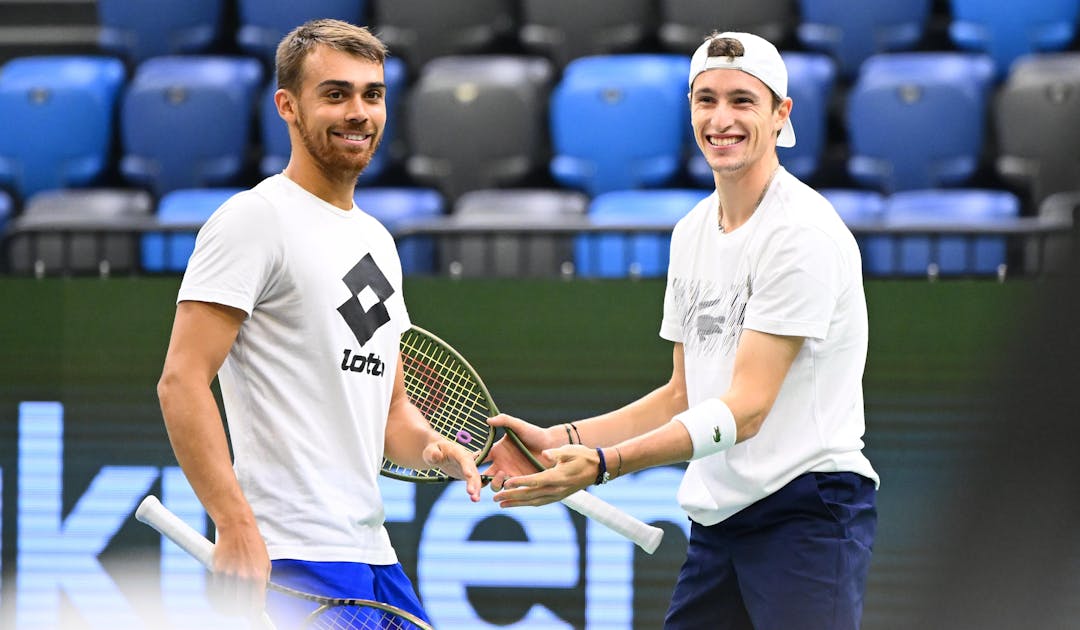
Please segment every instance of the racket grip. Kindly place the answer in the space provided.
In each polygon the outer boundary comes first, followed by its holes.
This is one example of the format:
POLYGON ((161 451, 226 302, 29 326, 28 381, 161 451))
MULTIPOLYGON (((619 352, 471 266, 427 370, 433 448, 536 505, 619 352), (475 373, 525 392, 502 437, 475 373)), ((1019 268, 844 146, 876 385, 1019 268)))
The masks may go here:
POLYGON ((591 494, 585 491, 581 490, 563 499, 562 503, 571 509, 604 525, 619 534, 632 541, 649 554, 653 554, 661 542, 664 533, 662 529, 647 524, 591 494))

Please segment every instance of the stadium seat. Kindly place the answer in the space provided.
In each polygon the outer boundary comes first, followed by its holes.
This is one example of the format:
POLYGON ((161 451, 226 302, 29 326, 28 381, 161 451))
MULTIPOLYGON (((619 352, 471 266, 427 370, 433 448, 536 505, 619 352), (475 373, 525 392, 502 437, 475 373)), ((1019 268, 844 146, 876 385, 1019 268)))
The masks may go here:
POLYGON ((513 34, 515 26, 512 3, 501 0, 474 0, 450 3, 445 0, 373 0, 373 23, 377 26, 375 30, 393 53, 405 60, 412 76, 416 76, 428 61, 439 56, 480 53, 490 49, 500 38, 513 34))
MULTIPOLYGON (((404 151, 403 141, 396 130, 399 124, 397 120, 404 108, 400 106, 405 97, 405 65, 400 59, 388 57, 384 65, 384 80, 387 85, 387 120, 380 146, 358 181, 365 185, 378 180, 386 170, 404 151)), ((291 148, 287 125, 278 114, 274 100, 277 84, 276 80, 271 80, 263 92, 259 106, 259 118, 262 153, 259 169, 263 176, 268 176, 281 172, 289 161, 291 148)))
MULTIPOLYGON (((789 172, 802 180, 810 180, 816 173, 827 142, 827 118, 836 77, 835 63, 827 56, 817 53, 783 52, 782 56, 789 72, 788 95, 794 100, 791 118, 797 140, 795 147, 777 147, 780 161, 789 172)), ((713 173, 698 148, 691 128, 687 150, 690 157, 687 166, 688 171, 695 183, 708 187, 714 186, 713 173)))
POLYGON ((924 34, 931 7, 931 0, 906 0, 899 2, 867 2, 863 0, 800 0, 799 5, 801 19, 797 32, 800 42, 809 49, 828 53, 837 61, 842 77, 853 77, 864 60, 875 54, 894 51, 910 50, 916 47, 924 34))
POLYGON ((13 214, 13 201, 11 197, 7 192, 0 190, 0 242, 2 242, 6 233, 8 223, 13 214))
POLYGON ((429 61, 407 97, 407 137, 411 152, 406 164, 407 171, 418 182, 438 188, 450 201, 466 191, 519 183, 543 167, 548 155, 544 118, 553 72, 551 62, 540 57, 492 56, 476 55, 443 57, 429 61))
POLYGON ((525 228, 566 227, 583 222, 589 201, 584 194, 574 191, 551 189, 489 189, 467 192, 458 199, 448 222, 455 226, 489 226, 511 230, 504 234, 462 235, 445 238, 442 243, 440 269, 456 277, 494 276, 499 277, 556 277, 570 271, 563 266, 573 260, 573 236, 513 233, 513 227, 525 228))
POLYGON ((650 33, 654 20, 652 0, 614 0, 606 2, 581 2, 577 0, 522 0, 519 39, 526 50, 549 57, 560 67, 564 67, 571 59, 592 55, 627 52, 641 45, 650 33))
POLYGON ((666 275, 670 254, 670 229, 699 202, 711 193, 706 190, 684 189, 660 189, 656 190, 629 190, 604 193, 593 199, 588 211, 589 223, 595 226, 635 226, 660 228, 664 233, 628 234, 590 234, 577 237, 575 245, 575 263, 577 275, 584 277, 662 277, 666 275))
POLYGON ((591 56, 577 59, 567 66, 551 97, 551 132, 554 154, 550 172, 562 186, 584 190, 592 196, 609 191, 664 185, 679 172, 689 125, 686 78, 689 71, 689 58, 681 55, 638 55, 591 56))
POLYGON ((154 200, 144 191, 117 189, 81 189, 77 190, 51 190, 36 194, 27 201, 24 211, 11 222, 7 249, 9 268, 13 273, 42 275, 63 274, 88 274, 107 275, 117 272, 135 272, 138 268, 138 244, 140 231, 149 225, 154 200))
POLYGON ((1028 190, 1031 205, 1035 207, 1053 193, 1075 189, 1080 181, 1080 52, 1028 56, 1018 60, 1004 85, 998 90, 994 118, 994 127, 997 146, 996 171, 1008 182, 1028 190))
POLYGON ((984 138, 984 121, 994 68, 989 58, 961 53, 895 53, 874 56, 865 61, 855 84, 849 93, 846 117, 850 150, 848 172, 859 184, 888 192, 963 184, 974 174, 979 164, 984 138))
MULTIPOLYGON (((202 225, 218 207, 234 195, 244 190, 240 188, 208 188, 204 189, 183 189, 170 192, 161 197, 156 215, 157 223, 163 225, 202 225)), ((143 235, 141 241, 141 258, 143 270, 149 272, 183 272, 194 249, 195 241, 195 231, 182 233, 157 233, 149 232, 143 235)))
POLYGON ((224 6, 222 0, 160 0, 153 2, 142 0, 96 0, 99 25, 98 43, 102 48, 122 56, 133 65, 155 56, 174 54, 207 52, 219 40, 224 6))
MULTIPOLYGON (((354 198, 358 207, 375 218, 393 233, 416 223, 437 219, 444 214, 444 200, 436 190, 421 188, 365 188, 357 188, 354 198)), ((403 271, 407 275, 432 273, 435 267, 435 254, 434 239, 427 236, 405 236, 397 239, 397 247, 403 271)))
POLYGON ((244 51, 260 58, 266 62, 269 68, 273 68, 277 46, 285 35, 298 26, 315 18, 333 18, 356 24, 366 24, 367 0, 305 0, 298 2, 291 0, 237 0, 237 7, 239 27, 236 36, 237 45, 244 51))
POLYGON ((1073 190, 1055 193, 1047 197, 1038 207, 1038 217, 1043 220, 1059 222, 1072 227, 1068 232, 1047 235, 1043 241, 1029 240, 1025 245, 1025 271, 1032 275, 1048 272, 1059 272, 1069 268, 1069 263, 1080 257, 1080 233, 1076 230, 1080 224, 1080 181, 1073 190))
POLYGON ((690 56, 713 30, 752 32, 779 46, 787 37, 797 17, 790 0, 728 0, 720 4, 714 0, 659 0, 660 13, 658 35, 661 43, 666 50, 690 56))
POLYGON ((951 0, 952 21, 949 26, 949 34, 955 45, 962 49, 986 53, 995 61, 998 77, 1005 77, 1014 61, 1025 54, 1067 49, 1076 36, 1077 22, 1080 17, 1080 0, 1041 0, 1029 3, 1009 2, 989 2, 985 0, 951 0))
POLYGON ((884 225, 885 198, 876 191, 853 189, 823 189, 819 191, 833 206, 846 225, 854 232, 861 252, 864 275, 882 276, 891 274, 895 267, 895 248, 892 238, 886 235, 863 235, 859 233, 860 229, 879 228, 884 225))
MULTIPOLYGON (((997 190, 956 189, 952 190, 916 190, 895 193, 886 199, 885 218, 887 226, 923 225, 931 226, 955 224, 992 225, 1009 222, 1019 216, 1020 206, 1019 199, 1011 193, 997 190)), ((898 237, 897 242, 899 263, 896 272, 901 275, 927 275, 931 264, 936 264, 940 275, 998 274, 1000 265, 1007 265, 1005 236, 914 236, 898 237)))
POLYGON ((47 189, 88 185, 98 180, 109 167, 116 102, 125 78, 124 66, 119 59, 87 56, 56 56, 52 57, 25 57, 11 60, 0 69, 0 118, 3 122, 3 130, 0 134, 0 183, 23 199, 47 189))
POLYGON ((153 58, 140 65, 124 97, 121 115, 121 126, 124 154, 120 164, 121 173, 132 184, 150 188, 159 196, 172 190, 234 185, 245 169, 251 128, 262 72, 259 62, 252 58, 213 56, 167 56, 153 58))

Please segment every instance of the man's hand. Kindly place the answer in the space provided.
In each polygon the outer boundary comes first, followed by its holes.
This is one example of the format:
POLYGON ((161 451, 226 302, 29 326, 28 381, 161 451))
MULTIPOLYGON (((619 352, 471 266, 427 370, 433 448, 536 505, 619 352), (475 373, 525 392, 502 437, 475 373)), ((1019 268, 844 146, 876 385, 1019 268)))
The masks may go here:
POLYGON ((218 527, 213 562, 212 584, 216 602, 228 613, 253 617, 261 614, 264 609, 266 586, 269 580, 271 565, 265 543, 253 522, 240 526, 218 527))
POLYGON ((474 456, 461 446, 440 436, 425 447, 422 456, 428 467, 438 468, 451 477, 465 481, 467 493, 473 502, 478 502, 480 498, 480 492, 483 484, 474 460, 474 456))
POLYGON ((493 497, 503 508, 523 506, 535 506, 544 505, 558 501, 594 483, 599 469, 599 457, 595 449, 579 445, 569 445, 542 452, 545 459, 552 462, 553 466, 545 471, 523 476, 512 476, 504 480, 500 490, 493 497))

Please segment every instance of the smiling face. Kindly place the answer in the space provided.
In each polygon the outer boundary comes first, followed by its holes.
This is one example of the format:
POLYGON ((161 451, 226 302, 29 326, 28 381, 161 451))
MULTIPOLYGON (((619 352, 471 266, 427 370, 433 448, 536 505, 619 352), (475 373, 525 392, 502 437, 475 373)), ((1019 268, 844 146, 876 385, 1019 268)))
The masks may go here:
POLYGON ((381 139, 386 121, 384 70, 381 64, 324 46, 319 46, 303 61, 303 73, 298 95, 280 89, 277 96, 279 111, 289 124, 293 147, 292 160, 312 166, 328 180, 335 182, 355 182, 356 178, 370 162, 381 139))
POLYGON ((757 78, 740 70, 728 69, 713 69, 701 73, 695 78, 690 97, 691 121, 697 144, 714 173, 721 178, 737 176, 762 163, 767 167, 776 162, 775 148, 778 134, 790 114, 791 100, 786 98, 776 107, 773 93, 757 78))

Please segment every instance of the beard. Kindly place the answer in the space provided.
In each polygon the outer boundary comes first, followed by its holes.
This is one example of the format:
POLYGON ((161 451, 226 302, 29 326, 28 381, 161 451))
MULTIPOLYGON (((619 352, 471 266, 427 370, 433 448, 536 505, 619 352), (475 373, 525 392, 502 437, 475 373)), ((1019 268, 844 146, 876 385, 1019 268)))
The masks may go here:
MULTIPOLYGON (((348 151, 335 148, 326 135, 316 135, 309 130, 302 112, 298 111, 296 118, 297 129, 304 147, 320 171, 331 181, 355 181, 369 164, 382 139, 381 132, 377 135, 372 134, 370 147, 361 151, 348 151)), ((347 129, 346 131, 364 132, 359 129, 347 129)))

